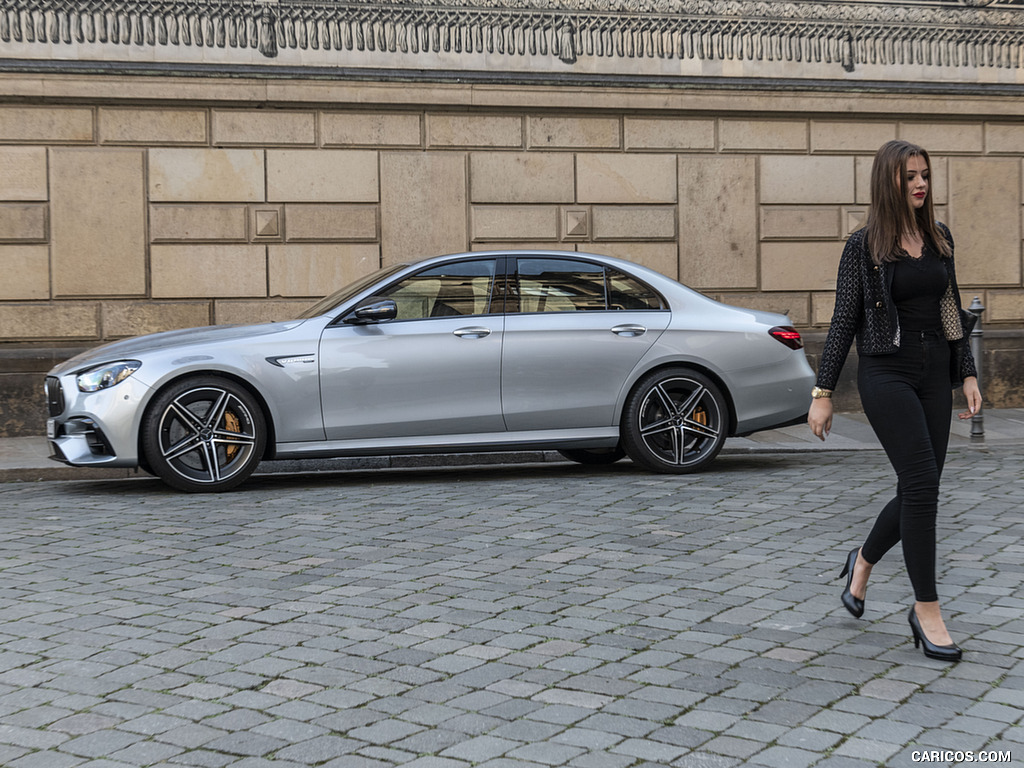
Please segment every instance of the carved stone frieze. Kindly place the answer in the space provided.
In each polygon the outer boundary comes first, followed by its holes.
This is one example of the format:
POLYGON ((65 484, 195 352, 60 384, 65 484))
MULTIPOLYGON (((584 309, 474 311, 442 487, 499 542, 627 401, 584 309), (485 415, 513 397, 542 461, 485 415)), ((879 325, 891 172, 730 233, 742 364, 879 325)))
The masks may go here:
POLYGON ((353 0, 338 2, 295 0, 187 0, 178 3, 137 0, 6 0, 0 12, 0 70, 6 60, 227 63, 301 66, 533 71, 630 74, 821 77, 857 73, 873 78, 985 81, 982 70, 1003 70, 1000 82, 1024 82, 1024 0, 964 0, 960 2, 780 2, 773 0, 475 0, 455 6, 439 0, 387 3, 353 0))

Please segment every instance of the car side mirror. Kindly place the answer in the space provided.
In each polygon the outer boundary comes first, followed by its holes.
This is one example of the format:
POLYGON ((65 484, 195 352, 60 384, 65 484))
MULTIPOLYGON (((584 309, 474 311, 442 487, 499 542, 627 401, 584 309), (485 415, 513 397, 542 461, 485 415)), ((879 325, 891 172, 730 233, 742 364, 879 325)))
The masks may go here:
POLYGON ((398 312, 397 304, 390 299, 374 300, 366 304, 357 307, 342 318, 342 322, 349 324, 371 324, 396 319, 398 312))

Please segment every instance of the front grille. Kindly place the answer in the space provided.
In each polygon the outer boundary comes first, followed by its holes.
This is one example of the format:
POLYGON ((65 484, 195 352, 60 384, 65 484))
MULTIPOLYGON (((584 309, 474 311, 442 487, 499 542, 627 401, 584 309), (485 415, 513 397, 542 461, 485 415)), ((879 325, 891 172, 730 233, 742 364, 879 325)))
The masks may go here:
POLYGON ((55 377, 47 376, 44 385, 49 416, 54 417, 58 416, 64 411, 65 405, 63 390, 59 379, 55 377))

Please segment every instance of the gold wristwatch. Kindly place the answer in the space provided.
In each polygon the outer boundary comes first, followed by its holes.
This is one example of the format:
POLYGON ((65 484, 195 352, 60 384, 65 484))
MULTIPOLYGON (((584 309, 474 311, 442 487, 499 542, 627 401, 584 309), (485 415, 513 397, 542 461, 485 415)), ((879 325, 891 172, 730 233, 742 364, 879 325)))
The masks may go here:
POLYGON ((813 399, 828 398, 832 398, 832 391, 830 390, 823 389, 817 386, 812 388, 811 395, 813 399))

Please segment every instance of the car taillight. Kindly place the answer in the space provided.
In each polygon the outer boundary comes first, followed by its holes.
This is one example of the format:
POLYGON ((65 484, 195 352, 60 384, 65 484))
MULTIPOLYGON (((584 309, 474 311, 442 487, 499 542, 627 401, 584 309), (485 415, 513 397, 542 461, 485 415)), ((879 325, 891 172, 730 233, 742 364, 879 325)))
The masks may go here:
POLYGON ((803 348, 803 344, 800 333, 794 328, 790 326, 775 326, 768 331, 770 335, 788 347, 795 350, 803 348))

